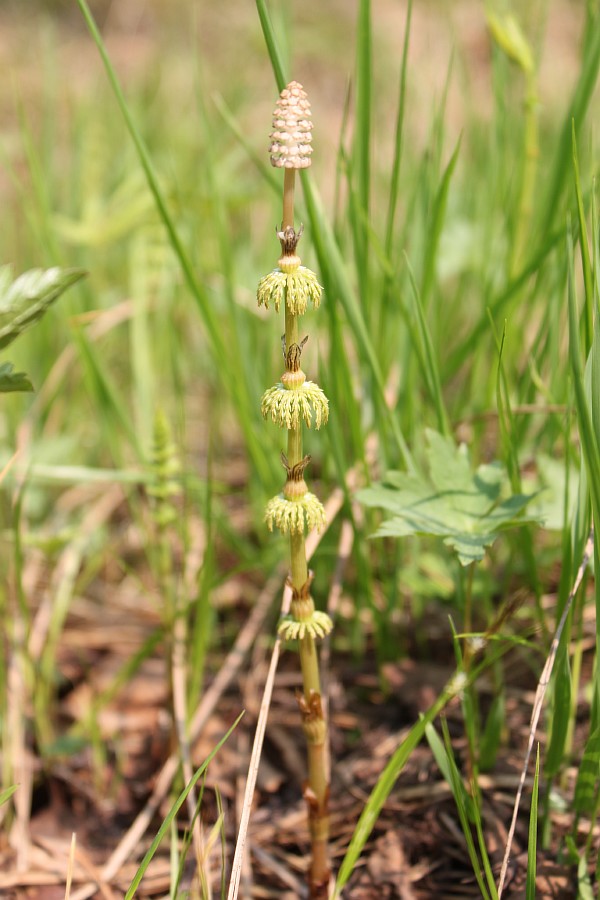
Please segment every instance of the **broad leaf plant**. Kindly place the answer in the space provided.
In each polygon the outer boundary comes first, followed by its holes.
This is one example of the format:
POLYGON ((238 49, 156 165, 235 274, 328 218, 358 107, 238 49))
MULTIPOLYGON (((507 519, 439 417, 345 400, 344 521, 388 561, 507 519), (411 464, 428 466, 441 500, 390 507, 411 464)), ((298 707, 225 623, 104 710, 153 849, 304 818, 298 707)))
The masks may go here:
POLYGON ((376 531, 375 537, 404 537, 410 535, 438 536, 457 553, 460 563, 464 566, 483 559, 487 547, 491 546, 502 531, 534 520, 524 518, 521 514, 535 494, 510 494, 507 472, 500 462, 484 464, 472 470, 466 445, 458 445, 450 438, 429 429, 426 432, 428 443, 426 452, 430 477, 396 471, 388 472, 383 481, 359 492, 358 499, 366 506, 380 508, 392 514, 376 531))
MULTIPOLYGON (((38 321, 65 290, 83 277, 85 271, 77 269, 63 269, 54 267, 47 270, 35 269, 24 273, 13 281, 11 266, 0 267, 0 351, 11 343, 23 332, 38 321)), ((21 372, 15 372, 13 363, 3 361, 0 365, 0 392, 32 391, 33 387, 27 375, 21 372)))

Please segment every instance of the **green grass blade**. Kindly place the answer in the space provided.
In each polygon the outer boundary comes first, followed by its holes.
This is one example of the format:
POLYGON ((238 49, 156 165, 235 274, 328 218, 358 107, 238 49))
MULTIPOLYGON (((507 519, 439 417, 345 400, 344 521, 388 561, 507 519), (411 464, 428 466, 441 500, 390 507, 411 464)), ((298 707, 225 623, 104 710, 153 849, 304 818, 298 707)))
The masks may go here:
POLYGON ((455 795, 455 802, 460 802, 468 812, 468 818, 472 819, 472 811, 473 803, 472 799, 468 794, 462 779, 454 779, 453 768, 456 765, 454 759, 437 732, 433 724, 428 724, 425 733, 426 738, 440 772, 450 788, 453 794, 455 789, 460 796, 459 801, 455 795))
POLYGON ((404 123, 408 54, 411 26, 413 0, 409 0, 407 6, 399 88, 394 146, 394 154, 391 173, 390 188, 386 227, 385 248, 386 256, 389 260, 392 256, 392 250, 399 184, 400 167, 402 158, 404 123))
POLYGON ((423 305, 426 309, 434 278, 440 238, 445 218, 449 190, 453 174, 456 166, 461 144, 460 137, 444 172, 433 204, 431 219, 428 225, 423 270, 420 291, 423 305))
POLYGON ((549 231, 553 226, 559 209, 562 190, 567 177, 572 155, 571 151, 573 128, 578 134, 584 122, 598 76, 600 64, 600 29, 596 20, 594 27, 587 28, 587 34, 579 76, 557 145, 553 174, 546 178, 546 182, 549 186, 546 200, 540 220, 542 231, 540 247, 546 242, 549 231))
MULTIPOLYGON (((590 728, 595 729, 599 727, 600 719, 600 677, 599 666, 596 664, 593 683, 594 691, 592 706, 591 721, 590 728)), ((598 654, 600 646, 600 578, 596 577, 594 583, 594 591, 596 615, 596 654, 598 654)), ((594 534, 594 572, 600 572, 600 555, 599 540, 597 534, 594 534)))
POLYGON ((600 237, 600 226, 598 218, 598 211, 595 192, 596 184, 595 179, 592 184, 591 199, 592 242, 593 254, 592 281, 592 287, 593 307, 597 314, 600 313, 600 247, 599 243, 600 237))
POLYGON ((217 317, 197 279, 192 265, 171 216, 149 153, 131 113, 104 43, 88 5, 87 0, 77 0, 91 35, 99 52, 118 105, 136 150, 159 214, 169 236, 170 241, 179 260, 185 279, 192 294, 196 300, 215 349, 222 348, 222 340, 217 317))
MULTIPOLYGON (((522 483, 519 459, 518 434, 510 400, 510 394, 504 361, 504 353, 506 338, 506 319, 500 340, 493 319, 490 313, 490 321, 498 353, 498 365, 496 379, 496 400, 498 412, 498 419, 503 449, 504 461, 508 472, 513 493, 518 494, 522 492, 522 483)), ((534 589, 536 602, 536 609, 541 630, 544 636, 547 637, 547 629, 541 603, 542 590, 538 570, 536 555, 531 532, 526 526, 518 537, 528 569, 530 581, 534 589)))
POLYGON ((518 493, 522 491, 520 471, 517 449, 512 438, 514 431, 514 422, 506 373, 503 359, 506 337, 506 320, 505 320, 501 338, 499 340, 494 322, 490 315, 490 320, 498 352, 498 363, 496 381, 496 400, 498 412, 498 420, 502 442, 504 446, 504 457, 513 492, 518 493))
POLYGON ((376 400, 382 419, 387 421, 402 455, 403 460, 408 469, 414 469, 411 455, 396 413, 386 405, 383 378, 376 351, 370 337, 366 324, 349 279, 347 267, 333 233, 324 215, 322 204, 318 192, 308 174, 304 169, 302 176, 306 204, 311 227, 311 233, 319 259, 320 267, 324 279, 328 278, 333 287, 330 296, 338 296, 353 332, 359 349, 369 368, 377 390, 376 400))
POLYGON ((421 347, 420 357, 422 361, 423 369, 422 373, 433 401, 437 417, 437 429, 447 437, 451 434, 448 418, 442 391, 438 362, 434 352, 432 339, 425 316, 423 298, 418 289, 408 258, 406 257, 410 285, 414 302, 413 306, 416 316, 418 336, 421 347))
POLYGON ((413 726, 405 739, 396 750, 381 774, 367 802, 358 822, 338 874, 332 900, 336 900, 349 878, 372 831, 380 812, 404 766, 415 748, 423 738, 427 725, 435 719, 454 694, 448 686, 436 701, 417 723, 413 726))
MULTIPOLYGON (((592 239, 594 258, 593 287, 593 297, 590 302, 594 309, 593 318, 593 335, 591 351, 591 398, 592 420, 596 450, 600 456, 600 293, 598 277, 600 261, 598 213, 594 194, 592 194, 592 239)), ((592 708, 591 728, 597 728, 600 721, 600 668, 597 657, 600 647, 600 578, 596 575, 594 582, 594 589, 596 613, 596 660, 594 684, 594 700, 592 708)), ((591 485, 594 531, 594 572, 600 572, 600 550, 598 529, 600 528, 600 500, 598 496, 600 489, 598 484, 591 485)))
POLYGON ((20 785, 16 784, 9 787, 0 793, 0 806, 7 802, 14 793, 18 790, 19 786, 20 785))
POLYGON ((587 741, 581 762, 578 769, 574 798, 574 810, 581 815, 589 814, 593 810, 596 800, 597 784, 600 773, 600 727, 590 734, 587 741))
POLYGON ((56 233, 51 224, 51 206, 50 193, 51 185, 40 159, 33 133, 28 120, 22 99, 19 95, 18 102, 18 108, 20 132, 31 181, 32 196, 35 201, 40 248, 44 248, 45 254, 49 262, 54 263, 61 260, 61 254, 56 233))
POLYGON ((448 378, 452 377, 475 347, 479 346, 482 337, 488 328, 490 315, 495 319, 505 311, 511 300, 517 297, 533 276, 536 276, 553 251, 564 239, 564 227, 550 235, 542 248, 521 271, 516 277, 510 280, 506 287, 494 296, 486 309, 461 343, 451 355, 446 367, 446 373, 448 378))
POLYGON ((352 172, 355 180, 358 215, 353 216, 353 230, 355 237, 356 266, 361 296, 366 303, 369 277, 368 268, 368 235, 366 224, 369 214, 371 161, 370 160, 372 72, 371 53, 372 37, 370 0, 360 0, 358 12, 357 34, 356 89, 356 117, 352 163, 352 172))
POLYGON ((202 517, 207 534, 206 548, 197 581, 197 592, 192 601, 195 613, 191 630, 188 697, 188 707, 193 709, 198 703, 204 680, 206 656, 214 626, 214 611, 211 601, 211 592, 214 586, 215 566, 215 533, 217 529, 213 513, 213 503, 212 480, 210 476, 212 465, 212 451, 209 451, 207 464, 209 476, 202 502, 202 517))
POLYGON ((501 743, 506 720, 505 695, 504 689, 500 687, 493 698, 480 739, 479 750, 479 769, 483 772, 487 772, 493 769, 501 743))
POLYGON ((277 41, 265 0, 256 0, 256 6, 267 49, 279 91, 283 90, 286 85, 288 80, 286 77, 282 56, 279 50, 277 41))
POLYGON ((476 805, 475 820, 475 826, 481 858, 483 862, 483 866, 486 879, 491 900, 498 900, 498 894, 490 861, 487 849, 483 826, 483 822, 479 808, 476 805))
MULTIPOLYGON (((324 215, 321 200, 308 172, 304 170, 301 174, 303 183, 304 195, 311 227, 311 234, 318 256, 323 279, 327 280, 329 274, 330 281, 335 285, 335 290, 330 292, 332 296, 339 296, 361 352, 368 364, 376 386, 379 410, 387 421, 407 467, 414 468, 411 455, 396 415, 387 407, 384 394, 384 383, 376 352, 370 337, 361 311, 348 277, 347 265, 342 256, 332 231, 324 215)), ((280 90, 285 86, 285 78, 275 35, 264 0, 257 0, 257 7, 264 36, 276 80, 280 90)))
POLYGON ((528 854, 528 859, 526 885, 526 900, 535 900, 536 896, 536 873, 537 851, 538 811, 539 778, 540 772, 540 748, 537 744, 536 762, 533 786, 529 825, 528 854))
MULTIPOLYGON (((594 318, 592 346, 590 354, 591 358, 591 384, 588 391, 591 396, 591 411, 594 442, 596 454, 600 460, 600 309, 596 306, 594 318)), ((592 491, 600 497, 600 484, 591 485, 592 491)), ((600 516, 595 516, 594 520, 600 530, 600 516)), ((594 300, 591 296, 589 306, 594 306, 594 300)), ((600 499, 599 504, 594 511, 600 510, 600 499)))
POLYGON ((360 0, 359 7, 357 32, 358 38, 358 47, 356 71, 356 125, 354 157, 357 180, 357 190, 363 212, 368 217, 370 190, 370 152, 372 73, 371 54, 372 37, 370 0, 360 0))
POLYGON ((584 280, 584 288, 586 301, 584 318, 585 354, 589 352, 592 343, 593 327, 593 279, 585 215, 580 180, 575 124, 572 120, 572 158, 579 226, 579 240, 584 280))
POLYGON ((551 720, 552 724, 550 740, 545 756, 544 768, 547 777, 552 777, 557 774, 564 761, 565 744, 568 732, 571 708, 571 689, 572 681, 568 654, 567 650, 570 638, 569 629, 566 628, 563 633, 552 675, 553 685, 552 710, 551 720))
POLYGON ((264 180, 280 199, 281 193, 281 181, 280 174, 269 163, 268 158, 264 153, 258 154, 247 137, 247 132, 239 126, 232 112, 221 94, 215 93, 212 98, 214 105, 224 121, 245 151, 247 156, 254 164, 264 180))
POLYGON ((581 361, 580 333, 579 328, 573 260, 573 245, 571 232, 569 227, 567 242, 569 334, 569 354, 581 444, 588 474, 588 480, 594 513, 594 520, 600 523, 600 453, 595 435, 581 361))
MULTIPOLYGON (((86 0, 77 0, 91 35, 97 47, 118 105, 134 145, 161 220, 167 232, 171 244, 181 267, 185 281, 195 301, 208 334, 213 354, 221 370, 225 367, 232 371, 236 363, 226 364, 230 358, 221 323, 208 295, 197 277, 189 256, 180 237, 164 197, 149 153, 131 113, 106 48, 86 0)), ((232 393, 238 415, 254 465, 264 484, 269 479, 270 467, 265 464, 265 457, 254 429, 250 412, 254 407, 247 395, 246 382, 238 377, 224 377, 223 383, 232 393)))
POLYGON ((237 718, 231 727, 218 743, 195 773, 175 802, 161 825, 134 878, 125 896, 125 900, 132 900, 149 865, 165 835, 168 831, 178 812, 185 802, 187 797, 203 774, 211 761, 237 726, 244 713, 242 712, 237 718))
MULTIPOLYGON (((600 523, 600 323, 597 309, 594 318, 592 345, 584 375, 581 364, 574 273, 572 236, 569 228, 568 241, 568 288, 569 310, 569 352, 582 451, 586 466, 594 523, 600 523)), ((592 710, 592 729, 597 729, 600 716, 600 669, 596 666, 592 710)), ((600 579, 595 579, 596 622, 596 644, 600 647, 600 579)), ((593 204, 593 239, 597 240, 598 227, 595 206, 593 204)), ((594 563, 600 565, 597 535, 594 544, 594 563)), ((594 296, 598 290, 595 272, 594 296)), ((593 303, 593 297, 585 300, 593 303)))
MULTIPOLYGON (((456 805, 473 871, 482 897, 486 900, 495 900, 497 895, 493 878, 490 886, 488 877, 488 884, 491 888, 492 893, 489 892, 482 875, 482 863, 477 852, 471 831, 470 810, 475 823, 479 822, 478 834, 481 829, 481 816, 477 802, 471 801, 468 808, 466 801, 467 794, 453 755, 447 722, 442 718, 442 724, 447 765, 449 773, 449 783, 456 805)), ((489 868, 491 876, 491 869, 488 861, 487 866, 483 862, 483 867, 487 876, 489 868)), ((483 859, 487 860, 487 854, 484 846, 483 859)))

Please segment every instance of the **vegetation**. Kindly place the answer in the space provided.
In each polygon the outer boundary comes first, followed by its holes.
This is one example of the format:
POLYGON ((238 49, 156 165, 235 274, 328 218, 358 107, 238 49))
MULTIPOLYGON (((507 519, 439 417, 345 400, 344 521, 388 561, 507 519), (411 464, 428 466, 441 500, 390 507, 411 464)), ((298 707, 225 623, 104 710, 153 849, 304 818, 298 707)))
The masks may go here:
MULTIPOLYGON (((254 646, 278 655, 278 599, 286 579, 282 543, 265 525, 265 503, 280 487, 281 427, 290 432, 285 461, 289 483, 302 484, 307 454, 328 522, 319 536, 293 528, 277 499, 267 507, 267 522, 291 533, 291 579, 296 593, 309 583, 308 560, 319 542, 313 612, 282 620, 281 635, 300 639, 306 707, 322 688, 303 658, 336 620, 324 649, 333 676, 342 660, 375 671, 382 696, 394 691, 388 674, 407 660, 424 668, 443 657, 447 676, 410 720, 390 724, 386 757, 369 784, 362 814, 333 848, 331 896, 357 896, 358 859, 372 851, 371 835, 399 779, 426 744, 429 764, 453 798, 453 820, 481 897, 509 895, 506 865, 512 842, 491 853, 486 787, 500 763, 512 765, 511 797, 528 852, 519 858, 528 898, 540 892, 541 858, 559 866, 575 896, 592 897, 600 875, 595 821, 600 801, 598 640, 600 589, 592 577, 600 561, 591 526, 600 514, 600 254, 592 112, 600 63, 600 7, 549 2, 468 6, 480 43, 476 62, 458 33, 454 52, 435 60, 446 73, 433 100, 421 68, 427 4, 397 10, 359 0, 356 22, 310 3, 296 15, 286 3, 239 4, 239 18, 190 9, 189 3, 140 3, 136 22, 119 20, 115 4, 61 3, 38 4, 39 29, 32 33, 15 8, 4 13, 20 47, 8 127, 1 139, 4 206, 0 258, 15 271, 50 271, 29 294, 5 271, 0 287, 0 347, 20 336, 0 369, 3 539, 1 600, 5 634, 0 649, 1 813, 6 834, 0 891, 15 890, 31 863, 31 811, 79 785, 65 800, 76 831, 125 794, 136 799, 116 816, 124 830, 94 866, 73 871, 80 899, 113 882, 130 895, 154 891, 147 875, 164 839, 170 846, 165 894, 227 895, 235 814, 229 785, 205 782, 238 734, 265 728, 257 707, 237 725, 244 705, 236 680, 254 646), (309 304, 304 322, 316 381, 304 406, 282 406, 277 387, 264 392, 281 362, 281 324, 256 303, 255 286, 272 263, 269 235, 277 221, 285 259, 296 255, 284 232, 303 222, 309 304), (281 221, 281 174, 269 166, 264 140, 274 98, 296 77, 311 96, 317 149, 311 169, 302 168, 294 208, 288 174, 281 221), (147 727, 155 748, 136 757, 137 797, 127 772, 132 753, 110 714, 157 662, 161 667, 155 690, 171 714, 147 727), (554 50, 544 24, 566 15, 578 23, 577 58, 560 98, 547 91, 542 63, 554 50), (199 878, 185 888, 185 861, 191 845, 199 878), (232 685, 233 711, 227 716, 217 706, 232 685), (516 668, 536 696, 517 693, 516 668), (62 288, 71 285, 64 298, 37 321, 62 288), (531 717, 530 738, 516 732, 531 717), (151 762, 152 784, 138 773, 151 762)), ((285 376, 294 375, 303 345, 295 311, 285 307, 285 376)), ((262 306, 276 306, 280 282, 267 275, 258 288, 262 306)), ((311 770, 320 786, 319 813, 326 819, 326 759, 311 770)), ((347 792, 332 755, 331 808, 347 792)), ((305 523, 324 522, 315 497, 305 523)), ((348 696, 359 696, 359 685, 339 677, 348 696)), ((365 738, 369 724, 358 722, 355 740, 365 738)), ((412 829, 405 812, 396 829, 412 829)), ((327 859, 312 880, 325 878, 327 859)))
POLYGON ((315 608, 311 590, 314 574, 308 569, 304 531, 321 530, 325 524, 325 512, 322 504, 308 488, 303 474, 311 458, 302 454, 302 427, 311 425, 314 416, 316 428, 328 420, 329 408, 327 398, 319 386, 307 380, 301 368, 302 352, 308 336, 300 338, 299 321, 311 301, 316 309, 320 304, 322 289, 313 272, 302 265, 297 250, 302 231, 294 228, 295 171, 308 168, 311 161, 312 127, 310 105, 301 84, 292 81, 281 93, 274 112, 270 152, 272 166, 284 169, 282 228, 277 234, 281 244, 281 255, 276 269, 260 280, 257 294, 259 305, 284 306, 285 330, 281 340, 286 369, 280 382, 264 394, 261 406, 263 415, 287 430, 287 455, 282 452, 282 460, 287 476, 283 491, 267 503, 265 518, 270 530, 275 526, 290 540, 290 572, 287 582, 292 595, 288 611, 279 622, 278 631, 284 639, 297 641, 304 689, 298 700, 308 752, 308 774, 305 792, 312 843, 309 883, 311 897, 327 897, 330 877, 328 848, 329 834, 329 809, 328 734, 319 667, 317 640, 332 632, 332 622, 327 614, 315 608))

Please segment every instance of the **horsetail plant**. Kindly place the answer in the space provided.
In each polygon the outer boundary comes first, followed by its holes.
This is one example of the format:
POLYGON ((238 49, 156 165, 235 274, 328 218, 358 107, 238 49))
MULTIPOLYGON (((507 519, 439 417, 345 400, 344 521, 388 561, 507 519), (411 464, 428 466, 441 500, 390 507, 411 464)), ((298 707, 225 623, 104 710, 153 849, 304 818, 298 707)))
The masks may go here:
POLYGON ((304 793, 308 808, 312 855, 309 877, 310 897, 327 897, 330 874, 328 852, 329 822, 328 810, 329 782, 327 750, 327 725, 322 701, 316 640, 331 632, 332 623, 326 613, 316 610, 310 591, 314 573, 308 569, 304 534, 314 528, 319 530, 326 524, 323 504, 308 489, 304 476, 311 457, 302 453, 302 425, 318 428, 328 420, 328 400, 319 386, 307 379, 300 366, 302 353, 307 340, 299 338, 299 317, 305 313, 310 301, 315 309, 320 305, 322 289, 314 273, 302 265, 296 249, 303 229, 294 229, 294 196, 296 171, 311 165, 312 122, 309 102, 301 85, 292 81, 281 93, 273 115, 270 154, 272 166, 284 169, 283 214, 281 229, 277 231, 282 251, 277 268, 260 280, 257 294, 258 304, 268 308, 272 302, 277 312, 284 304, 285 330, 282 341, 285 370, 279 383, 264 393, 261 406, 262 414, 287 431, 287 453, 280 454, 287 477, 282 492, 267 503, 265 519, 269 529, 277 528, 290 539, 290 571, 288 582, 292 592, 291 612, 280 620, 278 631, 284 640, 298 640, 303 689, 298 698, 308 755, 308 778, 304 793))
POLYGON ((156 573, 163 604, 163 623, 167 650, 166 657, 170 684, 172 669, 172 639, 175 616, 176 593, 174 581, 175 575, 173 564, 172 531, 173 525, 178 521, 179 513, 175 504, 176 498, 183 492, 180 480, 180 464, 169 421, 163 412, 159 410, 154 417, 152 456, 149 467, 150 482, 147 487, 148 494, 152 500, 151 511, 155 535, 156 573))
POLYGON ((211 878, 205 854, 201 821, 196 818, 197 804, 196 791, 192 784, 193 771, 188 730, 186 667, 186 657, 188 640, 186 606, 181 591, 177 588, 173 551, 176 524, 180 517, 177 500, 183 492, 181 480, 181 464, 169 421, 162 410, 157 410, 154 420, 152 453, 148 469, 149 479, 146 491, 151 499, 151 515, 154 531, 152 546, 157 580, 162 602, 165 657, 173 726, 173 740, 179 748, 184 778, 189 787, 186 797, 189 819, 192 824, 199 880, 203 890, 202 896, 209 895, 207 885, 211 878))

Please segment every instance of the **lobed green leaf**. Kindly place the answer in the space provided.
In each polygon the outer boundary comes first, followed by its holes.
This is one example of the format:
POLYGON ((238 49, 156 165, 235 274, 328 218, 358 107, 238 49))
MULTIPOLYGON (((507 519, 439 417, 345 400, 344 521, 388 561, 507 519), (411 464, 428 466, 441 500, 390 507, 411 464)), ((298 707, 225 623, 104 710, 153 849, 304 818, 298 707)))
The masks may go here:
POLYGON ((427 453, 430 475, 429 480, 418 474, 389 472, 383 482, 358 492, 358 498, 365 506, 378 507, 393 513, 393 517, 382 524, 375 535, 401 537, 416 534, 443 537, 445 543, 456 551, 462 566, 483 558, 486 547, 491 546, 502 530, 536 520, 520 518, 520 514, 535 494, 517 494, 506 496, 508 481, 506 471, 500 463, 484 464, 472 472, 465 444, 457 446, 451 438, 427 429, 428 445, 427 453))
POLYGON ((26 374, 21 372, 14 372, 13 364, 8 362, 0 365, 0 392, 4 393, 22 391, 32 391, 33 387, 26 374))
MULTIPOLYGON (((41 318, 49 307, 69 287, 81 279, 86 273, 79 269, 63 269, 56 267, 46 270, 34 269, 24 273, 13 281, 12 270, 8 265, 0 268, 0 350, 10 344, 24 331, 41 318)), ((12 388, 22 390, 28 388, 12 388)))

